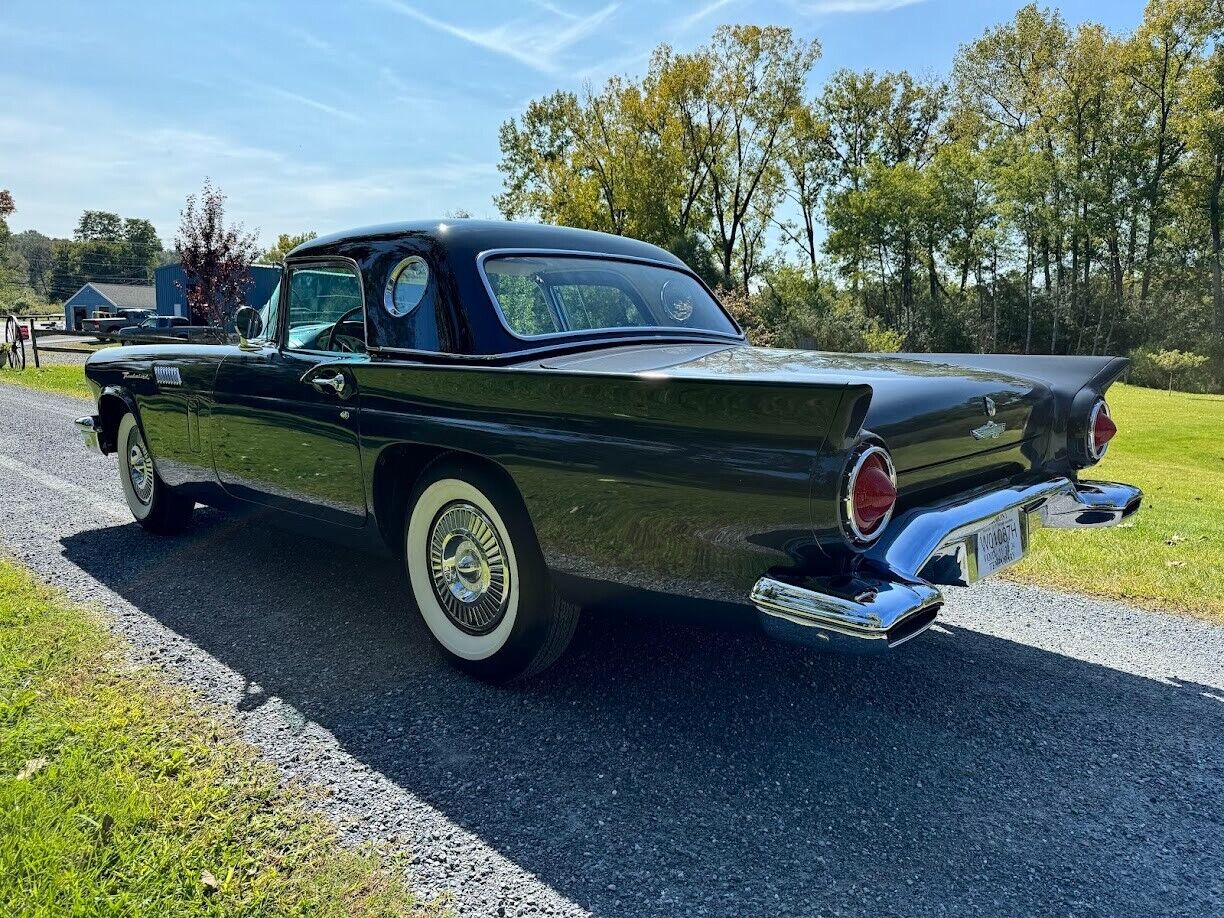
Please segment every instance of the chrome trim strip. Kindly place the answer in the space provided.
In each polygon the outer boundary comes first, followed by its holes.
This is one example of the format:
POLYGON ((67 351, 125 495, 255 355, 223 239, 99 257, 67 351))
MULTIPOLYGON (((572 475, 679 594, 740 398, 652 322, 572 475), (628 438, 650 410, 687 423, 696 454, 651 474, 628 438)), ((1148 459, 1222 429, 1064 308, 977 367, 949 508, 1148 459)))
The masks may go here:
POLYGON ((482 251, 476 257, 478 273, 500 322, 507 333, 517 340, 529 342, 561 338, 572 338, 587 335, 622 332, 642 333, 653 332, 710 335, 721 339, 741 342, 745 340, 742 329, 706 283, 686 265, 640 256, 621 255, 604 252, 526 247, 528 248, 498 248, 482 251), (738 334, 721 332, 708 329, 688 329, 666 326, 649 326, 617 327, 561 331, 539 335, 522 335, 511 327, 488 278, 485 265, 490 258, 528 255, 595 259, 606 261, 617 261, 641 264, 668 269, 688 276, 695 280, 708 295, 738 334))

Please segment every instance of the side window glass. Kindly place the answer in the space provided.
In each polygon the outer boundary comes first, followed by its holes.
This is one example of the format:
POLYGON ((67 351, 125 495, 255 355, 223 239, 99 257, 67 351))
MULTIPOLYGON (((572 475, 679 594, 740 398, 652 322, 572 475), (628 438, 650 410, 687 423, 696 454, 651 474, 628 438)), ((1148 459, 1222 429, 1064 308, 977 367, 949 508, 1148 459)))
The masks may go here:
POLYGON ((291 267, 289 276, 287 347, 295 349, 320 350, 341 353, 363 353, 366 349, 365 319, 360 279, 352 266, 319 264, 291 267))

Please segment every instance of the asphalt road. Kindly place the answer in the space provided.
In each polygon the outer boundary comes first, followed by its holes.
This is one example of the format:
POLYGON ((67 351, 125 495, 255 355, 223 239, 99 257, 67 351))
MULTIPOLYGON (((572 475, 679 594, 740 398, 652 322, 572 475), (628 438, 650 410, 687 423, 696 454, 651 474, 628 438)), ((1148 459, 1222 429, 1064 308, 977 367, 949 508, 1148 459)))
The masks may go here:
POLYGON ((320 804, 352 838, 402 838, 414 853, 409 879, 424 893, 450 889, 462 915, 1224 915, 1224 627, 996 581, 957 597, 937 628, 888 659, 835 658, 767 642, 755 634, 611 617, 585 618, 570 654, 539 680, 512 690, 488 688, 458 675, 431 649, 395 564, 273 528, 200 510, 191 533, 175 540, 150 536, 129 521, 112 459, 85 453, 71 427, 81 403, 0 385, 0 547, 73 596, 103 604, 139 660, 153 663, 237 714, 246 736, 288 775, 323 787, 320 804))

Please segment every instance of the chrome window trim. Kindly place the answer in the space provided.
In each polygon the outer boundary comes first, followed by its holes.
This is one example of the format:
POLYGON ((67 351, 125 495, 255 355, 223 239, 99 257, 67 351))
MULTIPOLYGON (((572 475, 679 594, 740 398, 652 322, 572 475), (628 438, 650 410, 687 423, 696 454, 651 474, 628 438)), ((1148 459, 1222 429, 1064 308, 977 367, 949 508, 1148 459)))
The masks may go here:
POLYGON ((403 319, 412 315, 420 306, 434 281, 435 273, 428 259, 416 252, 405 256, 398 261, 389 273, 387 281, 384 287, 383 306, 385 311, 394 319, 403 319), (415 261, 419 261, 424 265, 427 273, 426 281, 420 297, 414 305, 401 313, 396 306, 395 299, 395 289, 400 275, 408 264, 415 261))
POLYGON ((864 533, 854 520, 853 494, 858 475, 867 459, 873 455, 882 455, 892 483, 896 488, 897 480, 895 466, 887 449, 877 444, 872 444, 859 453, 847 476, 842 499, 842 515, 843 525, 854 542, 860 546, 872 543, 878 539, 887 527, 896 508, 896 500, 870 533, 864 533))
POLYGON ((479 253, 476 260, 479 275, 496 314, 504 330, 514 339, 522 341, 535 341, 616 332, 659 332, 714 336, 725 340, 744 341, 744 335, 738 324, 707 284, 694 272, 685 265, 679 265, 658 259, 593 251, 556 249, 529 247, 488 249, 479 253), (493 257, 533 256, 581 258, 632 263, 664 268, 690 277, 700 285, 730 324, 735 332, 722 332, 706 329, 686 329, 673 326, 623 326, 553 332, 536 335, 523 335, 514 330, 508 321, 487 275, 486 262, 493 257))
POLYGON ((306 256, 295 259, 287 259, 284 268, 285 287, 282 296, 283 308, 280 320, 281 335, 278 347, 282 350, 294 353, 349 356, 354 356, 347 352, 330 351, 318 349, 294 348, 289 346, 288 341, 291 287, 291 278, 293 270, 299 267, 307 268, 311 266, 342 265, 352 268, 357 280, 362 302, 362 320, 365 355, 369 355, 369 326, 367 300, 363 273, 358 262, 351 257, 336 255, 306 256))

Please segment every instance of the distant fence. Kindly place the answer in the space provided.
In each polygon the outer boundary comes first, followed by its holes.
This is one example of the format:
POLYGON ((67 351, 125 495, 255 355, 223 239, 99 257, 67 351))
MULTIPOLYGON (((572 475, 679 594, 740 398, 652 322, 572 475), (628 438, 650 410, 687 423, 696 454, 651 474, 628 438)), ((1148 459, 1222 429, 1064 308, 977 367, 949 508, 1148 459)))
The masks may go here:
POLYGON ((38 346, 38 335, 73 338, 103 342, 114 342, 119 345, 182 343, 222 344, 228 342, 229 336, 220 329, 193 329, 186 337, 152 333, 129 333, 120 338, 113 333, 102 333, 90 331, 80 331, 57 327, 63 318, 56 314, 12 316, 29 331, 26 338, 30 343, 34 367, 40 368, 40 350, 63 353, 80 353, 83 349, 75 347, 48 345, 38 346))

